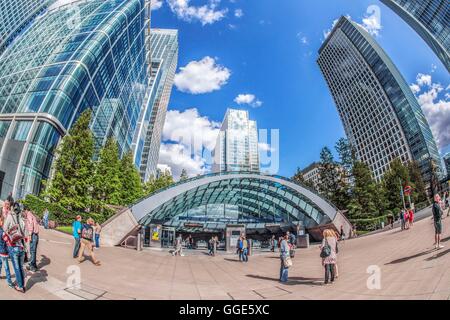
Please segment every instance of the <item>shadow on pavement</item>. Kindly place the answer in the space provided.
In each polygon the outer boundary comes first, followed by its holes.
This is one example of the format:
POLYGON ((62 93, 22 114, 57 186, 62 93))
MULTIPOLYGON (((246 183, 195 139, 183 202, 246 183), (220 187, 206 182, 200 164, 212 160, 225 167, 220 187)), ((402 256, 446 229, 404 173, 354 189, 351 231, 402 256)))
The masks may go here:
POLYGON ((434 248, 432 249, 406 257, 405 257, 391 261, 391 262, 385 264, 385 265, 394 264, 402 263, 407 261, 421 256, 426 255, 436 250, 434 248))
POLYGON ((38 266, 38 269, 40 269, 50 264, 51 263, 51 259, 50 259, 46 256, 45 255, 41 255, 41 258, 37 266, 38 266))
POLYGON ((441 242, 445 242, 450 240, 450 236, 448 237, 447 237, 443 239, 441 239, 441 242))
MULTIPOLYGON (((283 284, 290 285, 313 285, 322 286, 323 279, 321 278, 315 278, 295 277, 288 277, 288 282, 283 284)), ((270 281, 279 282, 279 278, 274 278, 255 275, 245 275, 248 277, 262 280, 266 280, 270 281)))
POLYGON ((45 282, 47 281, 47 278, 48 274, 46 270, 40 270, 38 271, 33 273, 27 281, 25 287, 27 291, 31 289, 36 283, 45 282))
POLYGON ((445 255, 450 252, 450 249, 448 249, 444 251, 441 251, 438 253, 432 256, 425 259, 427 261, 431 261, 435 259, 439 258, 445 255))
POLYGON ((241 262, 238 258, 234 259, 228 258, 224 258, 225 261, 236 262, 241 262))

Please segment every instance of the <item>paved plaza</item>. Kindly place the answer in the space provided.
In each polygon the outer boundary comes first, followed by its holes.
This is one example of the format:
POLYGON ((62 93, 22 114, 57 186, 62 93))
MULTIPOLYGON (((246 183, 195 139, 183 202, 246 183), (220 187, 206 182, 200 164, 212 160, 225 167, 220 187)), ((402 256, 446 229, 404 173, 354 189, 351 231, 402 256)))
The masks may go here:
POLYGON ((138 251, 116 247, 102 248, 96 252, 103 265, 97 268, 88 260, 79 265, 71 256, 73 239, 68 235, 52 230, 42 230, 38 251, 40 271, 29 275, 26 294, 21 294, 8 288, 4 280, 0 280, 0 298, 6 299, 191 299, 379 299, 450 299, 450 218, 444 219, 443 249, 435 250, 433 246, 434 229, 431 218, 426 218, 417 222, 411 230, 401 232, 398 228, 384 232, 341 242, 339 249, 339 277, 334 285, 323 286, 323 272, 318 246, 297 250, 294 265, 289 271, 290 281, 286 284, 278 283, 279 261, 277 253, 263 253, 252 256, 247 264, 240 263, 235 255, 223 254, 213 257, 203 254, 188 255, 181 257, 173 257, 166 251, 150 250, 138 251), (379 266, 381 274, 380 289, 369 289, 366 282, 371 275, 366 271, 370 265, 373 271, 379 266), (81 274, 81 286, 77 287, 66 280, 75 277, 66 272, 76 271, 78 266, 81 274))

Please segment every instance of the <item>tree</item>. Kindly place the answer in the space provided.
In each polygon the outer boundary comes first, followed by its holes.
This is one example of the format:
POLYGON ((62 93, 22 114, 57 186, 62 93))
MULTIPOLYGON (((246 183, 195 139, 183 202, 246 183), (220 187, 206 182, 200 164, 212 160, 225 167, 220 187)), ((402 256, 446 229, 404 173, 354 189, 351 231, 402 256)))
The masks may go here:
POLYGON ((91 191, 93 180, 94 164, 92 160, 94 153, 94 141, 92 133, 89 128, 89 124, 91 120, 91 110, 86 110, 80 116, 64 138, 61 143, 56 152, 56 158, 53 170, 54 171, 52 179, 48 182, 45 190, 43 196, 49 198, 49 200, 70 210, 82 212, 90 208, 92 203, 91 191))
POLYGON ((169 186, 174 183, 173 178, 170 173, 167 171, 161 174, 160 175, 159 173, 157 178, 152 177, 145 183, 144 190, 145 195, 148 195, 158 190, 169 186))
POLYGON ((102 211, 101 206, 106 204, 113 205, 121 205, 121 172, 120 174, 121 167, 119 158, 119 154, 117 142, 113 138, 109 138, 106 144, 100 151, 98 160, 96 166, 94 180, 94 188, 93 192, 98 211, 102 211))
POLYGON ((373 178, 369 167, 364 163, 356 160, 352 168, 352 173, 354 184, 351 193, 351 199, 348 207, 349 211, 349 217, 354 219, 356 218, 367 217, 368 215, 375 216, 379 215, 380 211, 379 205, 384 201, 380 201, 380 198, 383 194, 379 192, 379 186, 373 178))
POLYGON ((349 142, 346 138, 340 138, 337 142, 335 146, 335 148, 338 153, 340 161, 340 165, 349 173, 351 172, 354 161, 356 160, 354 151, 349 142))
POLYGON ((419 203, 427 201, 427 195, 424 181, 423 180, 421 172, 417 162, 415 161, 410 161, 407 165, 408 171, 410 178, 411 182, 415 187, 413 190, 413 198, 415 203, 419 203))
POLYGON ((134 164, 133 160, 133 156, 131 151, 123 156, 120 162, 120 178, 121 184, 120 205, 127 205, 131 204, 140 198, 144 195, 144 191, 139 172, 134 164))
POLYGON ((188 179, 188 175, 186 170, 183 168, 180 175, 180 181, 184 181, 188 179))
POLYGON ((305 180, 301 169, 299 168, 297 168, 296 174, 292 177, 292 181, 293 180, 300 184, 315 190, 317 191, 315 186, 313 182, 311 180, 307 181, 305 180))
POLYGON ((342 190, 341 177, 339 172, 338 167, 329 148, 325 147, 321 150, 320 159, 320 163, 319 172, 320 180, 318 188, 322 194, 323 194, 335 204, 338 208, 342 209, 346 205, 343 200, 342 194, 346 191, 342 190))
POLYGON ((402 188, 408 185, 411 185, 411 183, 407 167, 403 165, 400 159, 396 158, 390 164, 390 169, 386 171, 383 177, 383 186, 386 194, 387 208, 397 213, 403 206, 403 201, 401 196, 402 188))

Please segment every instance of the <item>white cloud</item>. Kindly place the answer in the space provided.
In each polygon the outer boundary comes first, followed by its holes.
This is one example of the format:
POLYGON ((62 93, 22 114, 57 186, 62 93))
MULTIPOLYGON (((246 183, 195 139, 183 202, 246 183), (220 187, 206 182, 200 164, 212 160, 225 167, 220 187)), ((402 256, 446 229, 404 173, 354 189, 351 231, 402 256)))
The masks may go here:
POLYGON ((432 79, 431 75, 430 75, 419 73, 416 78, 416 81, 419 86, 423 86, 425 85, 430 86, 432 83, 432 79))
POLYGON ((159 158, 159 163, 167 164, 171 168, 174 178, 178 179, 181 173, 182 169, 186 170, 189 176, 206 173, 209 169, 211 163, 210 153, 214 148, 221 123, 209 120, 207 117, 201 116, 196 108, 192 108, 181 112, 177 110, 171 110, 167 112, 165 124, 163 130, 162 141, 159 158))
POLYGON ((230 70, 216 63, 215 59, 207 56, 202 59, 203 60, 189 62, 185 67, 181 67, 179 73, 175 75, 174 83, 178 90, 193 94, 197 94, 208 93, 219 89, 226 84, 231 74, 230 70))
POLYGON ((243 10, 241 9, 236 9, 234 12, 235 17, 240 18, 244 15, 243 10))
POLYGON ((333 20, 331 28, 328 29, 323 31, 323 35, 324 39, 328 38, 328 37, 331 33, 331 32, 336 25, 338 23, 339 19, 334 19, 336 20, 333 20))
POLYGON ((439 83, 433 83, 431 75, 419 73, 416 78, 416 83, 410 86, 417 97, 419 103, 430 126, 439 148, 441 150, 447 147, 450 143, 450 85, 445 88, 439 83))
POLYGON ((190 0, 167 0, 167 1, 172 12, 176 14, 179 19, 189 22, 196 21, 200 21, 202 25, 212 24, 223 19, 228 11, 228 9, 216 10, 221 0, 208 0, 206 4, 199 6, 190 5, 190 0))
POLYGON ((362 20, 362 27, 368 31, 371 35, 375 36, 379 36, 379 33, 382 28, 380 21, 380 20, 375 14, 370 16, 365 16, 362 20))
POLYGON ((297 33, 297 38, 299 39, 300 43, 302 43, 304 45, 308 45, 309 43, 309 41, 307 37, 301 32, 297 33))
POLYGON ((163 0, 152 0, 151 3, 151 10, 157 10, 161 8, 163 4, 163 0))
POLYGON ((258 100, 255 95, 251 94, 239 94, 234 100, 237 104, 241 105, 242 104, 247 104, 253 107, 259 107, 262 105, 262 101, 258 100))

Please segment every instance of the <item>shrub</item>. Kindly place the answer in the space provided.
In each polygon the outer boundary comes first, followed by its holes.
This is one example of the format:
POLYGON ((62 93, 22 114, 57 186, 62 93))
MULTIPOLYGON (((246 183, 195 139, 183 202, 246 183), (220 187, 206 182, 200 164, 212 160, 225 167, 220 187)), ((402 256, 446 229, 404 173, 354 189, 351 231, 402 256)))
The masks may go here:
POLYGON ((350 219, 351 223, 356 226, 357 230, 366 231, 374 231, 380 228, 382 222, 387 222, 387 215, 386 215, 374 218, 360 219, 350 219))

